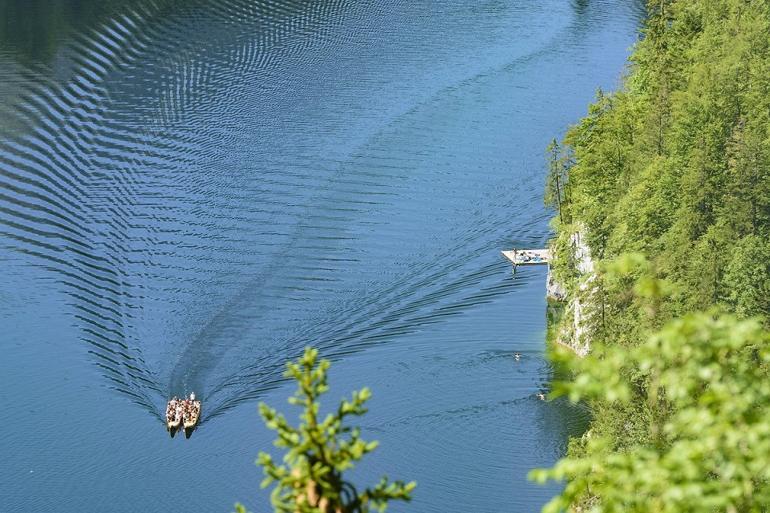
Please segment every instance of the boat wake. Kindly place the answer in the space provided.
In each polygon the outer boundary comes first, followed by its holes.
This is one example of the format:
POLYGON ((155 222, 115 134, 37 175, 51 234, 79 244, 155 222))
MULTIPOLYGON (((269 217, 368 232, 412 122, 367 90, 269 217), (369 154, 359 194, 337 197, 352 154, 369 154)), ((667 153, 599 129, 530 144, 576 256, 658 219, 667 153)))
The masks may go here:
POLYGON ((423 330, 527 284, 527 275, 511 280, 498 250, 505 247, 543 246, 549 214, 541 206, 542 176, 538 140, 532 139, 519 113, 548 100, 546 95, 521 88, 517 70, 549 56, 556 42, 572 36, 583 25, 554 23, 550 5, 489 5, 477 8, 459 0, 432 6, 400 0, 370 4, 340 0, 315 2, 134 0, 90 26, 74 29, 50 61, 17 62, 1 52, 4 126, 0 131, 0 238, 23 259, 50 272, 70 300, 82 342, 109 385, 165 423, 168 399, 195 391, 207 404, 198 426, 280 385, 285 362, 312 344, 334 359, 423 330), (505 38, 513 29, 523 39, 514 49, 505 38), (521 90, 521 98, 508 99, 511 90, 521 90), (510 141, 525 141, 526 151, 510 141))

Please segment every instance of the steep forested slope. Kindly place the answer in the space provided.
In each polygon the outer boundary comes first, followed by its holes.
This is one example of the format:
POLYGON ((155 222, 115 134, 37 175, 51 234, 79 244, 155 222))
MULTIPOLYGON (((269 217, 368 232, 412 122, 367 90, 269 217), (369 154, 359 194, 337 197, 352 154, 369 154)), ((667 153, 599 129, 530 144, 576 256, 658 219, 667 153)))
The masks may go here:
MULTIPOLYGON (((557 233, 555 271, 567 284, 571 298, 581 297, 589 313, 583 317, 594 351, 589 358, 573 366, 580 377, 566 388, 576 397, 590 399, 595 415, 590 432, 581 440, 572 441, 569 463, 554 475, 577 482, 567 496, 606 511, 719 511, 754 511, 761 491, 768 494, 768 475, 752 471, 733 493, 711 485, 732 482, 719 466, 734 470, 768 447, 770 425, 755 416, 768 410, 770 393, 755 381, 767 379, 767 338, 763 331, 770 318, 770 2, 751 0, 652 0, 643 38, 634 50, 622 91, 609 95, 599 93, 587 116, 569 131, 562 146, 554 147, 546 198, 562 212, 553 220, 557 233), (631 502, 602 501, 599 483, 613 480, 607 474, 591 485, 579 474, 607 470, 610 460, 628 454, 640 467, 625 474, 629 484, 621 493, 631 502), (657 481, 671 470, 670 485, 692 469, 692 479, 677 489, 679 504, 672 510, 648 499, 667 487, 657 481), (587 240, 596 265, 596 275, 582 277, 574 268, 575 233, 587 240), (719 451, 755 428, 760 432, 737 461, 719 451), (712 489, 727 502, 685 509, 687 489, 707 496, 712 489), (693 456, 700 439, 682 426, 699 426, 703 422, 703 448, 721 456, 706 465, 704 455, 693 456), (688 397, 673 397, 673 384, 693 382, 688 397), (676 447, 684 467, 660 466, 676 447), (646 480, 661 487, 641 490, 634 478, 657 472, 646 480), (716 400, 709 395, 721 383, 729 383, 729 390, 716 400), (745 403, 731 426, 728 408, 745 403), (669 386, 662 386, 659 377, 668 372, 669 386), (645 468, 648 455, 657 463, 645 468)), ((565 328, 574 318, 566 315, 565 328)))
POLYGON ((608 259, 629 251, 643 252, 654 262, 658 275, 679 286, 678 300, 669 304, 671 315, 720 304, 745 315, 767 315, 770 311, 770 103, 770 6, 764 1, 704 0, 696 1, 654 2, 643 38, 636 48, 624 90, 611 96, 600 95, 587 117, 569 132, 566 140, 574 164, 570 167, 564 207, 569 219, 585 223, 591 248, 598 259, 608 259))

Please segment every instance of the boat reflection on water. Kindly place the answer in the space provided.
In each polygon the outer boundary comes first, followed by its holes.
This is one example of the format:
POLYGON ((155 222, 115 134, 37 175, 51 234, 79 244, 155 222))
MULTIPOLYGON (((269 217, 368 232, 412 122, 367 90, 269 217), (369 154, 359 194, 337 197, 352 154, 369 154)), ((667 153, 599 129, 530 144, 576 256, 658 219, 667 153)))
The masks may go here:
POLYGON ((185 437, 189 439, 199 422, 201 410, 201 400, 196 400, 194 392, 188 398, 180 399, 175 396, 168 401, 166 411, 166 426, 169 433, 172 438, 180 428, 184 429, 185 437))

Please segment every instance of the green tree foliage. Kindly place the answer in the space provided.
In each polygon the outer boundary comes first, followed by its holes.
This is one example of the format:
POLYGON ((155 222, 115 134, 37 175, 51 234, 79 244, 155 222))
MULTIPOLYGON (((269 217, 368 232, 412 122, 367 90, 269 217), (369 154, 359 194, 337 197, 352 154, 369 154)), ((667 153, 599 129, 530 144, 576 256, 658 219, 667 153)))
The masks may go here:
MULTIPOLYGON (((770 328, 770 0, 650 0, 643 35, 633 52, 622 90, 612 94, 599 93, 583 119, 569 130, 558 150, 563 168, 554 165, 556 153, 549 155, 550 173, 545 196, 553 202, 556 170, 570 192, 561 196, 561 221, 555 217, 554 272, 565 279, 570 296, 590 298, 586 318, 595 354, 577 367, 577 379, 619 396, 611 398, 579 387, 570 392, 591 404, 594 415, 589 437, 571 442, 568 461, 550 476, 570 477, 564 501, 595 507, 597 511, 624 511, 611 505, 623 504, 627 511, 759 511, 746 495, 752 493, 768 502, 762 471, 750 482, 730 472, 742 472, 753 465, 749 451, 768 451, 761 438, 743 447, 734 439, 745 425, 755 438, 762 423, 731 417, 732 403, 690 404, 655 383, 643 356, 654 343, 659 351, 671 347, 697 364, 672 359, 659 362, 681 382, 698 379, 698 372, 718 372, 735 391, 734 403, 748 400, 757 411, 768 413, 759 389, 743 387, 766 370, 764 356, 740 361, 749 349, 730 352, 728 357, 714 351, 732 340, 721 326, 729 326, 745 335, 746 345, 765 343, 754 323, 770 328), (588 288, 574 274, 573 235, 578 230, 588 243, 597 271, 588 288), (696 450, 695 428, 701 426, 710 443, 725 443, 724 451, 735 451, 736 460, 710 445, 700 459, 681 456, 687 443, 696 450), (691 316, 692 311, 726 312, 739 319, 754 318, 745 325, 731 316, 717 322, 709 316, 691 316), (711 414, 736 422, 731 436, 726 423, 711 430, 711 414), (694 499, 690 492, 716 500, 710 508, 694 499), (677 507, 646 501, 652 496, 664 497, 677 507), (670 482, 673 496, 665 494, 664 479, 670 482), (660 402, 649 399, 653 388, 661 396, 660 402), (720 470, 710 458, 720 458, 725 467, 720 470), (740 494, 731 485, 746 487, 740 494), (627 385, 607 386, 616 381, 627 385)), ((711 400, 705 389, 692 395, 702 401, 711 400)), ((718 382, 702 381, 707 390, 718 382)))
MULTIPOLYGON (((559 180, 569 184, 570 193, 563 198, 562 211, 572 212, 586 227, 594 257, 611 258, 630 251, 646 253, 662 276, 692 291, 681 296, 674 313, 681 314, 719 302, 729 306, 735 303, 723 270, 742 238, 751 236, 770 242, 770 3, 766 1, 721 0, 653 1, 644 35, 633 54, 624 90, 610 96, 600 92, 586 117, 568 132, 562 151, 570 153, 573 164, 559 180)), ((554 188, 550 179, 547 188, 548 197, 554 188)), ((770 314, 767 308, 755 313, 770 314)))
POLYGON ((751 235, 740 240, 732 250, 730 257, 726 259, 724 274, 726 301, 737 313, 745 316, 762 314, 770 310, 770 244, 757 236, 751 235))
POLYGON ((557 513, 579 504, 587 511, 628 513, 657 512, 665 513, 764 512, 770 502, 770 353, 770 337, 755 320, 739 321, 735 317, 692 314, 672 322, 633 349, 610 346, 595 349, 589 357, 575 362, 576 378, 559 389, 573 400, 595 401, 623 410, 633 409, 633 404, 643 404, 646 411, 647 434, 618 452, 614 437, 589 431, 584 437, 585 452, 562 459, 553 469, 534 471, 531 476, 540 482, 549 479, 568 479, 565 491, 542 510, 547 513, 557 513))
POLYGON ((562 154, 562 149, 557 140, 553 139, 546 149, 548 157, 549 170, 546 182, 545 193, 545 204, 557 209, 559 222, 563 224, 568 217, 568 213, 563 206, 568 204, 567 200, 568 188, 568 177, 567 173, 568 163, 568 157, 562 154))
MULTIPOLYGON (((360 429, 345 424, 349 417, 363 416, 367 411, 365 405, 372 393, 366 388, 353 392, 351 400, 342 400, 337 409, 321 418, 319 397, 328 391, 327 376, 331 361, 319 358, 317 349, 307 348, 303 356, 296 361, 288 363, 285 376, 297 381, 297 390, 288 402, 302 408, 299 425, 295 428, 277 410, 260 403, 260 413, 268 427, 277 432, 276 446, 286 450, 282 463, 277 463, 269 453, 260 452, 257 463, 263 467, 265 477, 261 486, 266 487, 275 484, 271 498, 275 513, 366 513, 372 510, 385 511, 388 501, 397 500, 409 501, 416 483, 391 482, 385 477, 376 485, 359 492, 354 485, 344 479, 343 473, 353 468, 356 463, 378 446, 377 441, 367 442, 361 438, 360 429)), ((242 505, 235 508, 240 513, 246 513, 242 505)))

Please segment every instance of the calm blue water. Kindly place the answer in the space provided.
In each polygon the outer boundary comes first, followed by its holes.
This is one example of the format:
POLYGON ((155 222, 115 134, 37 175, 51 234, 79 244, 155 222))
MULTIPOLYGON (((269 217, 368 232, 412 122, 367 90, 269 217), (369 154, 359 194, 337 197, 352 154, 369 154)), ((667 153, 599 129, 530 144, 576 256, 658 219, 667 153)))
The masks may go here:
POLYGON ((597 87, 615 88, 643 12, 638 1, 350 1, 140 0, 117 2, 0 0, 0 362, 0 396, 5 412, 0 430, 0 512, 229 511, 237 499, 256 513, 270 510, 253 459, 273 438, 255 414, 259 400, 281 406, 292 389, 280 379, 284 363, 312 343, 334 360, 332 398, 368 384, 376 393, 363 424, 368 437, 381 440, 381 447, 354 475, 362 483, 382 475, 419 481, 414 504, 393 506, 393 512, 535 512, 557 489, 527 483, 527 470, 552 463, 563 453, 568 435, 582 430, 585 417, 564 404, 539 402, 534 395, 547 386, 551 371, 543 356, 545 320, 544 269, 525 269, 513 279, 498 251, 509 247, 540 246, 548 239, 548 213, 542 205, 545 145, 583 114, 597 87), (194 391, 204 399, 203 420, 192 439, 169 438, 160 420, 166 397, 194 391))

